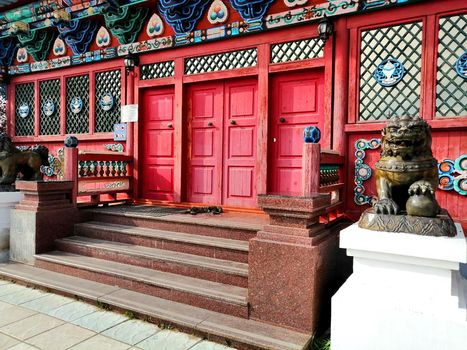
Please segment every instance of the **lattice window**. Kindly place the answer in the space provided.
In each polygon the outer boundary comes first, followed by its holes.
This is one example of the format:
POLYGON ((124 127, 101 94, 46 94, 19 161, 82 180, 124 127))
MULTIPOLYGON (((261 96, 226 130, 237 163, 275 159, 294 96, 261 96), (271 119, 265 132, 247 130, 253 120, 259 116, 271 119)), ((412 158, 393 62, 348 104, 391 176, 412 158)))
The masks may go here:
POLYGON ((361 36, 360 71, 360 120, 385 120, 395 115, 414 114, 418 113, 420 105, 421 54, 422 46, 422 22, 416 22, 402 25, 363 31, 361 36), (392 87, 382 87, 373 76, 378 64, 390 57, 398 59, 403 65, 405 69, 405 74, 401 81, 392 87))
POLYGON ((185 61, 185 74, 195 74, 219 71, 242 68, 249 67, 257 65, 257 49, 248 49, 244 50, 210 55, 190 58, 185 61))
POLYGON ((161 62, 143 65, 141 66, 140 71, 140 80, 147 80, 174 76, 174 61, 164 61, 166 62, 161 62))
POLYGON ((317 38, 313 38, 311 39, 293 41, 277 44, 271 45, 271 63, 280 63, 323 57, 324 53, 324 43, 321 39, 317 38))
MULTIPOLYGON (((96 119, 95 128, 95 132, 112 132, 113 130, 114 124, 120 122, 121 98, 121 70, 113 70, 104 72, 96 73, 95 78, 95 112, 96 119), (110 95, 113 101, 111 107, 104 107, 102 102, 109 99, 110 95)), ((106 106, 110 106, 108 102, 106 106)))
POLYGON ((83 75, 66 78, 66 133, 69 134, 89 133, 89 75, 83 75), (75 102, 79 99, 81 102, 81 108, 74 108, 71 102, 75 102))
POLYGON ((39 85, 40 99, 40 119, 39 123, 40 127, 40 135, 56 135, 60 134, 60 80, 58 79, 53 80, 41 81, 39 85))
POLYGON ((14 133, 18 136, 33 136, 34 134, 35 105, 34 96, 35 91, 34 87, 34 83, 28 83, 24 84, 19 84, 15 86, 15 111, 16 119, 15 117, 16 133, 14 133))
POLYGON ((439 23, 438 50, 438 59, 437 64, 438 66, 436 92, 436 116, 444 116, 451 117, 467 115, 467 80, 458 75, 455 69, 455 66, 458 59, 467 49, 467 15, 463 15, 441 18, 439 23))

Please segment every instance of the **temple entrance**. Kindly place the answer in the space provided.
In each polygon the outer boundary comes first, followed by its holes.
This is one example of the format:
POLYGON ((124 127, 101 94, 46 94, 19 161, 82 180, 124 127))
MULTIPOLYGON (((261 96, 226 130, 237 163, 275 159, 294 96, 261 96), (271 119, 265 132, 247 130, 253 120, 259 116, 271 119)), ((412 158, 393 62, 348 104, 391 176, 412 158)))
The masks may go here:
POLYGON ((290 195, 300 195, 302 187, 302 151, 304 127, 312 125, 323 131, 324 119, 324 72, 320 71, 314 71, 282 74, 275 76, 272 80, 272 95, 270 101, 270 151, 269 192, 290 195))
POLYGON ((145 199, 173 201, 174 193, 174 129, 173 125, 174 107, 174 92, 173 88, 163 88, 146 90, 143 95, 143 104, 141 140, 142 148, 141 155, 142 159, 141 176, 141 197, 145 199))
POLYGON ((188 110, 188 166, 187 201, 196 203, 219 204, 228 206, 251 207, 256 207, 256 175, 255 177, 257 130, 257 81, 252 79, 242 79, 233 81, 196 84, 189 88, 188 95, 190 100, 188 110))

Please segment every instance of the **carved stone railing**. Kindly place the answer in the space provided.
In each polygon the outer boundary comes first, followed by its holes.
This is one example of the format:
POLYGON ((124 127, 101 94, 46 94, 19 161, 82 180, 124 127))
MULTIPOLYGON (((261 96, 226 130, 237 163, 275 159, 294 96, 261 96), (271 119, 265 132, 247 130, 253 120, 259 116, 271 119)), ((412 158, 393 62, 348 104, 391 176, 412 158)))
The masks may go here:
POLYGON ((87 204, 94 205, 101 203, 106 203, 131 199, 132 193, 132 167, 133 159, 130 155, 110 153, 100 153, 85 151, 80 151, 75 147, 65 147, 65 178, 74 182, 74 202, 83 205, 87 204))

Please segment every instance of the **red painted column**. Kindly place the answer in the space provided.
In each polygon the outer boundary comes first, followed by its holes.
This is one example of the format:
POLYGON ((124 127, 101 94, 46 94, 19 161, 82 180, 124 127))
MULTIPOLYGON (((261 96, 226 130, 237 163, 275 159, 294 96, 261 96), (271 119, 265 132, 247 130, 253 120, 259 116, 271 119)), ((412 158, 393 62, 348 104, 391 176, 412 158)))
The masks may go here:
POLYGON ((335 45, 334 80, 334 98, 333 103, 334 107, 333 116, 333 136, 332 149, 339 152, 340 154, 344 154, 345 150, 345 141, 346 143, 344 129, 348 112, 348 107, 347 103, 348 99, 349 71, 349 32, 347 28, 346 18, 339 18, 335 23, 335 32, 334 37, 335 45))
MULTIPOLYGON (((127 75, 126 88, 126 104, 133 104, 134 102, 134 93, 135 75, 134 71, 130 71, 127 75)), ((133 155, 134 153, 134 134, 133 136, 134 129, 134 123, 128 123, 127 138, 126 146, 127 154, 129 155, 133 155)))

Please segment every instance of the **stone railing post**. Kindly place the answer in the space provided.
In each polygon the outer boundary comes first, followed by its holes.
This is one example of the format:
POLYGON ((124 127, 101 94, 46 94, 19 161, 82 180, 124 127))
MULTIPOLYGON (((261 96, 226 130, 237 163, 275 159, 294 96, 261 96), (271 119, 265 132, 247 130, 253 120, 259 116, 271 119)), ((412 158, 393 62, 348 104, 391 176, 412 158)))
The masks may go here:
POLYGON ((320 144, 316 143, 303 143, 302 164, 302 196, 308 197, 319 192, 320 182, 320 172, 321 150, 320 144))
POLYGON ((326 214, 326 209, 331 203, 331 195, 315 193, 306 197, 298 197, 274 195, 259 195, 258 204, 270 217, 270 225, 265 225, 255 238, 251 239, 249 245, 249 300, 251 308, 251 318, 307 332, 315 332, 322 308, 325 288, 332 272, 337 253, 337 233, 326 228, 323 224, 319 224, 319 216, 326 214))
POLYGON ((72 201, 75 205, 77 203, 78 185, 78 147, 78 139, 73 136, 69 136, 65 141, 65 148, 64 155, 65 161, 64 176, 64 180, 73 182, 72 201))
POLYGON ((16 181, 16 189, 20 191, 24 194, 24 199, 18 203, 11 213, 10 246, 10 259, 14 261, 25 263, 33 263, 35 254, 42 253, 53 249, 55 239, 70 235, 73 231, 73 226, 77 219, 77 210, 76 206, 73 202, 73 182, 69 181, 16 181))

